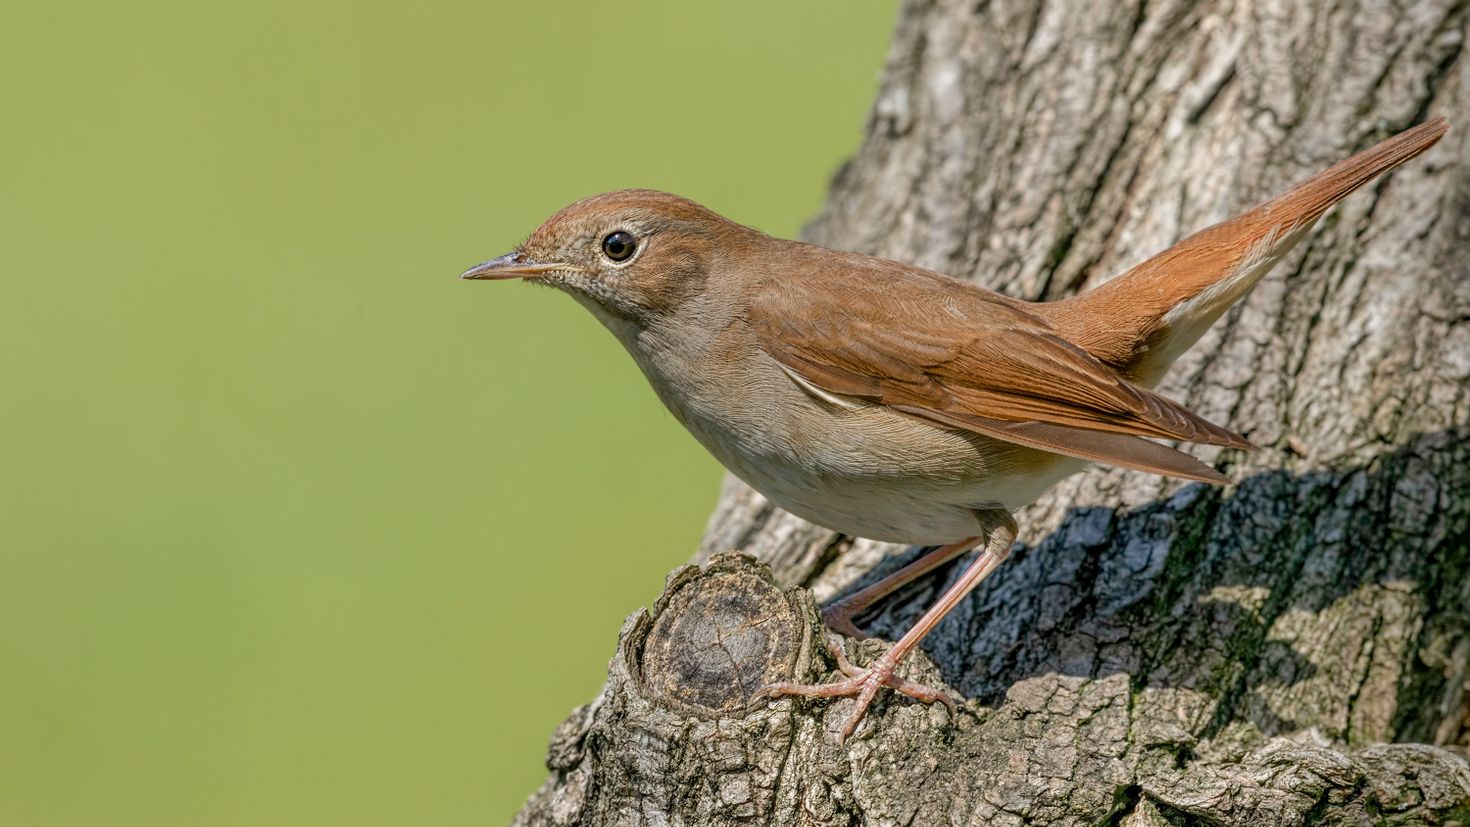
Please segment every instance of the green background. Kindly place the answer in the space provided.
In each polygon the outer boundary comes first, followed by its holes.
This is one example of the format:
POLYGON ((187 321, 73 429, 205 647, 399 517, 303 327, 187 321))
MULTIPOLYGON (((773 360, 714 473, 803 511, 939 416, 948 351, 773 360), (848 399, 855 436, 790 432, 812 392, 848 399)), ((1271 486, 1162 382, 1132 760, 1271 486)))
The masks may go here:
POLYGON ((560 718, 597 691, 622 617, 654 598, 665 574, 690 554, 716 495, 720 470, 657 404, 625 354, 585 311, 554 291, 455 280, 464 267, 507 250, 563 203, 610 188, 645 185, 684 193, 738 220, 789 236, 818 209, 829 175, 858 142, 896 6, 886 2, 258 3, 10 3, 0 15, 0 279, 0 825, 476 825, 504 823, 543 778, 543 746, 560 718))

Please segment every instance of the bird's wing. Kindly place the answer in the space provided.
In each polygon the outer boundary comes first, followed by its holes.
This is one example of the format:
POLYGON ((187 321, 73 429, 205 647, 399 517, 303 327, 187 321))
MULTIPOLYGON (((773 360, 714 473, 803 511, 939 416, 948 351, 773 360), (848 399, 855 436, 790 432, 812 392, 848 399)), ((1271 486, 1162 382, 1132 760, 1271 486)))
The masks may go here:
POLYGON ((1139 437, 1155 437, 1248 448, 1245 438, 1209 422, 1168 399, 1133 384, 1077 346, 1059 337, 1048 323, 1011 300, 920 270, 895 264, 882 271, 840 276, 806 274, 762 285, 747 315, 761 348, 795 378, 827 393, 880 405, 939 424, 1061 454, 1197 480, 1222 483, 1227 478, 1190 456, 1139 437))

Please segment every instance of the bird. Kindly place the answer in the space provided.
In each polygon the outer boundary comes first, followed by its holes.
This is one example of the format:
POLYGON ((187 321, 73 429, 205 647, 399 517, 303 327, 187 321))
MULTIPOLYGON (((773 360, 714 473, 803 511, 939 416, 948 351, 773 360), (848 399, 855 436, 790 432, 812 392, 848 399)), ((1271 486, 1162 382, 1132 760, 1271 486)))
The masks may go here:
POLYGON ((757 697, 855 698, 837 739, 851 736, 879 691, 886 688, 924 702, 956 704, 946 691, 906 680, 896 668, 942 618, 1008 557, 1019 530, 1012 514, 1091 462, 1221 486, 1231 480, 1219 470, 1157 439, 1249 450, 1248 439, 1153 391, 1172 363, 1300 241, 1327 210, 1350 193, 1437 143, 1449 126, 1437 117, 1361 151, 1237 216, 1198 232, 1091 289, 1051 303, 1020 300, 910 264, 773 237, 678 196, 653 190, 619 190, 580 200, 552 215, 511 252, 469 268, 460 277, 469 280, 521 279, 564 291, 588 309, 627 350, 669 412, 726 468, 778 506, 812 523, 852 537, 930 547, 925 554, 885 579, 823 608, 823 619, 835 633, 862 636, 854 620, 884 595, 978 547, 980 551, 941 597, 904 635, 865 668, 849 663, 838 640, 827 639, 842 676, 831 683, 777 682, 760 688, 757 697))

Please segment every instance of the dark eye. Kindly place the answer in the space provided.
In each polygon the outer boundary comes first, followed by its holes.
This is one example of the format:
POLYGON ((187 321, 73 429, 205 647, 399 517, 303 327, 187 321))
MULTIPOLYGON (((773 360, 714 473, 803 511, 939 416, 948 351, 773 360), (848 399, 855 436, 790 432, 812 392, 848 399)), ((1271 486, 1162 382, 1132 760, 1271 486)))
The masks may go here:
POLYGON ((616 262, 624 261, 631 257, 636 249, 637 242, 630 233, 623 231, 617 231, 606 236, 602 242, 602 250, 607 257, 616 262))

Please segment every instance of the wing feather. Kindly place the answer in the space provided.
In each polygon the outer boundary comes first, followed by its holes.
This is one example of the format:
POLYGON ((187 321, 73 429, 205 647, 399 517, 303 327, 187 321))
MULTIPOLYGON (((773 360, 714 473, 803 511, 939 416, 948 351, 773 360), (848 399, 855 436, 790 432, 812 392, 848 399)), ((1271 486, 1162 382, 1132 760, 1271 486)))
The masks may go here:
POLYGON ((1039 422, 1006 422, 974 416, 953 415, 896 405, 894 409, 935 423, 972 431, 1010 442, 1091 461, 1121 466, 1168 476, 1216 484, 1228 484, 1228 477, 1191 455, 1140 437, 1075 429, 1039 422))
POLYGON ((1192 457, 1141 437, 1249 448, 1243 438, 1136 384, 1056 333, 1049 323, 1010 299, 922 270, 895 263, 877 275, 869 264, 845 275, 799 276, 763 285, 747 314, 762 349, 799 381, 836 396, 878 404, 939 424, 1066 455, 1209 482, 1223 482, 1225 477, 1192 457))

